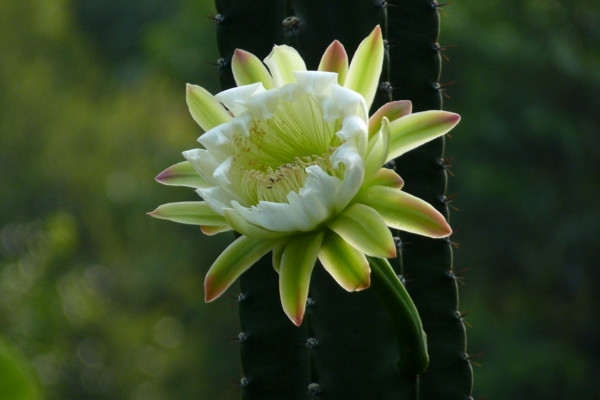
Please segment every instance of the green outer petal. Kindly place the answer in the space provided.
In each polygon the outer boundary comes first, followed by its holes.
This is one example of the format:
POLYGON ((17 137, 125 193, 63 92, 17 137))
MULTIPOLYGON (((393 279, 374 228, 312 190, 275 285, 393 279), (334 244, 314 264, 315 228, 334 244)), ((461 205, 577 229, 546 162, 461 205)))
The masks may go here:
POLYGON ((365 187, 376 185, 386 186, 391 187, 398 189, 402 188, 404 184, 403 180, 394 170, 386 168, 381 168, 368 182, 367 180, 365 187))
POLYGON ((191 115, 196 122, 205 132, 219 125, 230 121, 232 117, 226 109, 215 99, 213 95, 200 86, 190 84, 186 84, 186 101, 191 115))
POLYGON ((367 181, 371 179, 382 167, 385 164, 389 150, 390 140, 390 124, 387 118, 384 117, 379 131, 376 135, 369 139, 365 161, 365 171, 364 180, 367 181))
POLYGON ((372 186, 360 193, 358 201, 374 208, 383 218, 388 226, 405 231, 433 238, 440 238, 448 236, 452 233, 451 229, 443 215, 427 202, 400 190, 389 187, 379 186, 372 186))
POLYGON ((326 271, 334 278, 339 285, 349 292, 362 290, 370 287, 370 269, 365 255, 350 245, 336 233, 328 230, 325 235, 318 257, 326 271))
POLYGON ((173 165, 166 169, 156 176, 155 180, 161 184, 173 186, 182 186, 196 188, 207 188, 213 185, 202 178, 189 161, 184 161, 173 165))
POLYGON ((327 226, 339 235, 347 242, 357 249, 368 255, 379 257, 393 258, 396 257, 396 249, 393 238, 382 217, 371 207, 361 204, 353 204, 327 226))
POLYGON ((432 110, 407 115, 391 122, 390 128, 391 136, 390 152, 388 156, 387 161, 395 158, 438 137, 442 136, 452 129, 460 121, 460 115, 444 111, 432 110))
POLYGON ((387 103, 378 109, 369 119, 369 137, 371 137, 379 131, 383 118, 386 117, 389 121, 393 121, 397 119, 410 114, 412 110, 412 103, 408 100, 401 100, 387 103))
POLYGON ((267 69, 260 59, 253 54, 236 48, 232 60, 232 72, 237 86, 241 86, 261 82, 266 90, 274 88, 274 83, 272 78, 267 69))
POLYGON ((344 86, 361 94, 366 99, 367 109, 371 106, 378 86, 383 64, 384 50, 381 28, 377 25, 369 36, 362 41, 355 53, 350 64, 349 69, 344 86))
POLYGON ((339 41, 335 40, 328 46, 322 57, 318 69, 320 71, 334 72, 338 74, 338 82, 343 87, 348 70, 348 57, 344 47, 339 41))
POLYGON ((217 234, 220 233, 232 230, 232 226, 200 226, 202 233, 208 236, 212 236, 217 234))
POLYGON ((258 239, 274 239, 289 235, 289 232, 273 231, 259 226, 247 221, 239 212, 233 209, 225 209, 224 212, 225 218, 230 225, 238 232, 250 237, 258 239))
POLYGON ((181 202, 162 204, 153 211, 148 213, 152 217, 185 224, 215 226, 224 226, 228 224, 224 217, 218 214, 204 201, 197 202, 181 202))
POLYGON ((285 313, 296 326, 300 326, 304 315, 309 288, 310 279, 321 245, 324 233, 318 232, 295 237, 291 239, 285 249, 281 260, 280 271, 280 278, 279 282, 281 302, 285 313))
POLYGON ((205 278, 205 301, 210 302, 218 297, 244 272, 273 248, 274 242, 249 238, 245 236, 240 236, 223 251, 215 261, 209 270, 205 278))
POLYGON ((285 45, 276 46, 276 45, 268 56, 265 58, 264 63, 267 65, 272 76, 276 87, 284 86, 284 84, 297 82, 293 74, 294 71, 306 71, 306 67, 304 61, 298 52, 292 47, 285 45))
POLYGON ((400 367, 403 372, 412 375, 420 374, 428 367, 429 359, 427 345, 427 340, 418 311, 405 288, 386 259, 369 257, 369 262, 372 272, 372 286, 390 315, 392 326, 397 335, 400 354, 400 367))
POLYGON ((275 270, 279 273, 280 269, 281 261, 285 248, 290 240, 281 240, 274 245, 272 255, 272 263, 275 270))

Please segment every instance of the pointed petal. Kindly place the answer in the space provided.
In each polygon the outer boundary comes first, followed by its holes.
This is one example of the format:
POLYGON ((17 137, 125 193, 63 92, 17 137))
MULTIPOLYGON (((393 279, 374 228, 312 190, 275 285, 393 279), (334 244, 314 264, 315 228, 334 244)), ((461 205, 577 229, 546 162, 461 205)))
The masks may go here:
POLYGON ((381 127, 377 134, 370 139, 368 143, 366 159, 365 160, 365 181, 368 180, 376 174, 382 167, 385 164, 389 150, 390 140, 390 124, 387 118, 384 117, 381 127))
POLYGON ((366 184, 366 186, 370 186, 377 185, 386 186, 398 189, 402 188, 404 184, 403 180, 394 170, 386 168, 381 168, 366 184))
POLYGON ((323 266, 339 285, 349 292, 362 290, 368 288, 370 284, 370 269, 365 255, 351 246, 343 239, 333 231, 327 231, 326 233, 318 256, 323 266))
POLYGON ((175 222, 195 225, 218 226, 223 226, 228 225, 227 221, 220 215, 215 212, 206 202, 201 201, 199 202, 185 202, 169 203, 161 205, 153 211, 147 214, 155 218, 169 220, 175 222))
POLYGON ((227 208, 224 211, 224 216, 227 221, 237 232, 250 237, 258 239, 273 239, 281 237, 289 233, 286 232, 272 231, 254 224, 245 219, 239 211, 235 209, 227 208))
POLYGON ((353 204, 327 226, 339 235, 352 246, 366 254, 378 257, 392 258, 396 257, 396 248, 391 233, 380 215, 372 208, 363 204, 353 204))
POLYGON ((208 236, 212 236, 217 234, 220 233, 232 230, 232 226, 200 226, 202 233, 203 233, 208 236))
POLYGON ((245 236, 240 236, 223 251, 215 261, 209 270, 205 278, 205 301, 210 302, 218 297, 244 272, 262 257, 272 249, 274 242, 254 239, 249 238, 245 236))
POLYGON ((213 185, 202 178, 194 168, 191 163, 187 161, 183 161, 172 166, 166 169, 156 176, 155 180, 160 183, 166 185, 192 187, 192 188, 209 187, 213 185))
POLYGON ((387 159, 388 161, 445 134, 453 128, 460 121, 460 116, 454 113, 436 110, 414 113, 398 119, 392 122, 390 126, 391 136, 390 152, 387 159))
POLYGON ((196 122, 205 132, 223 123, 229 122, 232 118, 225 108, 207 91, 198 85, 186 84, 186 101, 191 115, 196 122))
POLYGON ((275 86, 273 80, 267 69, 260 59, 253 54, 240 49, 236 49, 233 56, 232 63, 232 70, 237 86, 249 85, 261 81, 265 89, 271 89, 275 86))
POLYGON ((286 247, 290 240, 284 239, 279 241, 274 245, 272 252, 272 263, 275 270, 279 273, 282 259, 284 251, 286 247))
POLYGON ((328 47, 324 53, 318 67, 318 71, 323 71, 334 72, 338 74, 338 83, 343 86, 348 70, 348 57, 344 47, 339 41, 335 40, 328 47))
POLYGON ((361 193, 358 199, 361 203, 365 204, 375 209, 383 218, 388 226, 405 231, 433 238, 442 238, 450 235, 453 232, 442 214, 435 209, 432 205, 418 198, 400 190, 388 187, 380 186, 371 186, 361 193))
POLYGON ((292 83, 296 81, 293 74, 294 71, 306 71, 306 67, 304 61, 298 52, 292 47, 285 45, 277 46, 277 44, 263 62, 267 65, 272 76, 276 87, 280 87, 287 83, 292 83))
POLYGON ((410 114, 412 110, 412 103, 408 100, 401 100, 387 103, 378 109, 369 119, 369 137, 371 137, 377 133, 380 128, 383 117, 387 117, 388 121, 393 121, 397 119, 410 114))
POLYGON ((280 295, 283 309, 286 314, 295 325, 300 326, 304 315, 309 287, 311 274, 314 267, 323 238, 323 232, 311 233, 293 238, 288 244, 285 249, 281 261, 279 286, 280 284, 280 295))
POLYGON ((362 41, 355 53, 350 64, 349 69, 344 86, 361 94, 365 98, 368 109, 371 106, 377 89, 382 68, 384 53, 384 48, 381 29, 377 25, 369 36, 362 41))

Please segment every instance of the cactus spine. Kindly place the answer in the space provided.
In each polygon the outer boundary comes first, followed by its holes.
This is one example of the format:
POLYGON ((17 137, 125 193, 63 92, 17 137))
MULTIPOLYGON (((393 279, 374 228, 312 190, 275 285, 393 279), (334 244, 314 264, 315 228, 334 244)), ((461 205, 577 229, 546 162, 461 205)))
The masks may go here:
MULTIPOLYGON (((401 233, 402 256, 394 261, 396 272, 406 278, 407 287, 421 315, 428 338, 430 365, 426 373, 419 376, 405 373, 390 318, 373 290, 350 294, 345 292, 318 266, 313 273, 305 323, 301 328, 294 327, 284 315, 279 302, 277 277, 267 256, 241 277, 240 316, 242 331, 240 338, 243 373, 242 383, 243 399, 293 399, 465 399, 470 396, 472 376, 471 367, 465 352, 465 330, 458 311, 458 293, 452 265, 452 251, 448 241, 428 239, 401 233)), ((373 109, 393 99, 412 100, 414 111, 441 108, 441 97, 438 83, 441 65, 437 44, 439 21, 436 2, 429 0, 406 0, 388 8, 384 0, 330 0, 326 2, 315 0, 217 0, 217 39, 222 58, 219 63, 222 90, 234 86, 229 66, 234 48, 241 48, 264 58, 275 44, 286 42, 296 48, 304 58, 309 69, 315 69, 325 48, 335 39, 343 43, 350 56, 377 23, 381 25, 388 43, 380 87, 373 109)), ((434 205, 447 216, 448 212, 444 199, 446 176, 442 160, 444 141, 440 139, 407 154, 395 162, 397 171, 408 182, 405 189, 434 205)), ((381 284, 379 277, 374 277, 373 285, 381 284)))
MULTIPOLYGON (((452 261, 452 249, 449 240, 434 240, 402 232, 400 236, 402 242, 403 268, 402 273, 406 280, 407 288, 420 313, 428 340, 430 363, 427 371, 420 376, 420 399, 427 400, 441 399, 450 400, 462 400, 470 397, 472 386, 472 369, 466 353, 466 341, 465 328, 458 309, 458 289, 452 261)), ((442 95, 439 83, 441 60, 438 47, 439 23, 438 3, 434 0, 411 0, 399 2, 388 9, 388 41, 390 45, 390 61, 392 65, 390 79, 394 86, 393 98, 408 99, 413 102, 413 111, 442 108, 442 95)), ((396 168, 407 183, 404 190, 421 198, 433 205, 448 218, 448 209, 445 198, 447 179, 443 158, 444 138, 440 138, 408 153, 396 161, 396 168)))

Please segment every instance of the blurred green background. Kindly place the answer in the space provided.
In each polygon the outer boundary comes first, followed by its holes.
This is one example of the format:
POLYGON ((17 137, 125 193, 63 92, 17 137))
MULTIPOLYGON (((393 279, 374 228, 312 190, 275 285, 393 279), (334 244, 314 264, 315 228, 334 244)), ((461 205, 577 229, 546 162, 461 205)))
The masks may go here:
MULTIPOLYGON (((238 399, 237 310, 234 298, 225 297, 209 305, 203 303, 202 279, 207 267, 232 236, 204 237, 197 228, 153 220, 144 214, 161 203, 197 199, 192 190, 167 188, 153 182, 154 175, 181 159, 180 152, 193 147, 200 130, 186 113, 184 82, 198 83, 213 92, 217 91, 216 49, 211 0, 120 0, 24 0, 0 2, 0 168, 5 172, 0 181, 0 355, 0 375, 14 372, 21 379, 36 382, 36 388, 13 396, 17 399, 238 399)), ((475 397, 494 399, 533 399, 595 398, 600 366, 598 306, 600 294, 597 241, 600 237, 600 57, 600 3, 580 0, 492 0, 477 2, 459 1, 443 10, 441 45, 449 45, 442 80, 457 82, 447 88, 446 109, 461 113, 464 119, 448 141, 446 155, 454 157, 449 194, 459 194, 453 204, 461 211, 453 212, 456 269, 468 269, 460 297, 469 323, 469 353, 483 355, 475 359, 475 397)))

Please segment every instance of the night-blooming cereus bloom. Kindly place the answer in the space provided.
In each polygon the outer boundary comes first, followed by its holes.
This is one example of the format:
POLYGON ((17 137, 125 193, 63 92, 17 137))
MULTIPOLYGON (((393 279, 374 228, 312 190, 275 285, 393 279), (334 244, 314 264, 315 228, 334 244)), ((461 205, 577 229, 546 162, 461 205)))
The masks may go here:
POLYGON ((318 71, 307 71, 303 60, 294 48, 277 45, 263 63, 248 51, 236 50, 232 62, 233 73, 238 86, 213 96, 201 87, 187 85, 187 102, 191 115, 205 132, 198 140, 203 147, 183 152, 185 160, 158 174, 157 180, 164 184, 194 187, 204 201, 163 204, 149 214, 155 217, 183 223, 200 225, 204 233, 209 235, 233 229, 241 235, 224 250, 211 267, 205 278, 205 301, 211 301, 218 297, 246 270, 271 250, 274 268, 279 272, 281 302, 284 310, 293 323, 300 325, 303 318, 311 274, 317 258, 334 279, 347 291, 361 290, 370 286, 370 268, 366 256, 392 258, 396 256, 396 248, 389 227, 435 238, 447 236, 452 232, 443 216, 427 203, 401 190, 403 181, 394 171, 382 168, 385 163, 422 144, 445 134, 460 120, 458 115, 442 111, 411 113, 410 101, 389 102, 369 118, 368 111, 374 97, 382 67, 384 49, 380 27, 376 28, 360 45, 349 66, 345 50, 339 42, 333 42, 324 53, 318 71))

